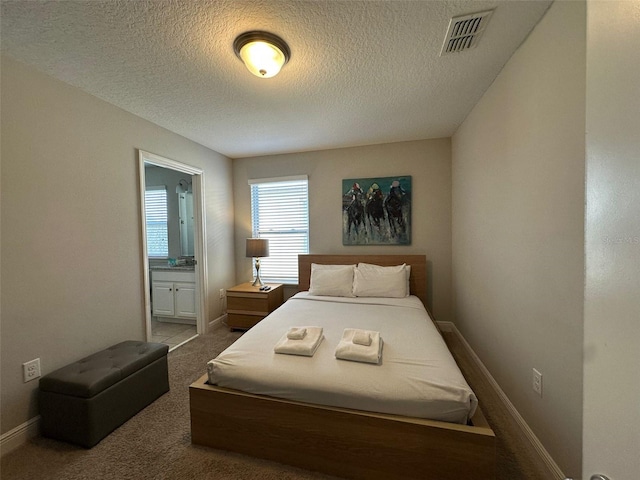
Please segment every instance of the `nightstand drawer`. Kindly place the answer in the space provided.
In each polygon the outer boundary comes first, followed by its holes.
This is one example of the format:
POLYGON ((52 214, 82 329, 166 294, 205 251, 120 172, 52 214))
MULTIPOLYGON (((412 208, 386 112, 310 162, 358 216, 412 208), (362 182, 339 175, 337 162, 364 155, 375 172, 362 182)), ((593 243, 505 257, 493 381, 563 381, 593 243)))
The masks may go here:
POLYGON ((229 292, 227 298, 227 309, 230 313, 232 311, 253 312, 251 313, 266 315, 269 311, 269 300, 267 295, 259 294, 236 294, 229 292))
POLYGON ((227 322, 230 329, 247 329, 252 327, 277 308, 283 303, 283 284, 269 284, 270 290, 264 291, 250 283, 246 283, 227 289, 227 322))
POLYGON ((228 313, 227 321, 229 328, 245 329, 249 329, 255 325, 265 317, 261 315, 238 314, 236 313, 228 313))

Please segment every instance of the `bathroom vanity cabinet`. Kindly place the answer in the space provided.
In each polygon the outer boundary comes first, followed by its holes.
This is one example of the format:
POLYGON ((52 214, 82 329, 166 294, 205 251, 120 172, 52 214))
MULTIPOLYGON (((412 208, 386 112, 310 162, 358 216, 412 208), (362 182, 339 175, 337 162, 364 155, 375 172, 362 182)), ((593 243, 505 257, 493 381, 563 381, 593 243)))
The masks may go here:
POLYGON ((152 270, 152 312, 153 316, 160 317, 179 318, 186 319, 196 319, 197 315, 197 309, 195 275, 194 271, 182 271, 152 270))

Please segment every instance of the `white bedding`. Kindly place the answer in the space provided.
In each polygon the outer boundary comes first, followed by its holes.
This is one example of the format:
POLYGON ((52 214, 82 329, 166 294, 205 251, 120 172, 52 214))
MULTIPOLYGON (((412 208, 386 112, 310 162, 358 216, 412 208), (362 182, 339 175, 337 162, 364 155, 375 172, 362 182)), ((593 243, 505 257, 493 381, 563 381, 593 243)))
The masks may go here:
POLYGON ((216 358, 208 362, 207 369, 210 383, 247 392, 309 403, 438 420, 465 424, 477 408, 477 399, 465 380, 441 336, 437 331, 420 300, 414 296, 403 298, 356 298, 312 296, 305 292, 300 292, 246 333, 216 358), (380 332, 384 345, 381 365, 376 365, 335 359, 335 351, 345 328, 358 328, 380 332), (274 345, 291 326, 317 325, 323 328, 325 338, 312 357, 274 354, 274 345))

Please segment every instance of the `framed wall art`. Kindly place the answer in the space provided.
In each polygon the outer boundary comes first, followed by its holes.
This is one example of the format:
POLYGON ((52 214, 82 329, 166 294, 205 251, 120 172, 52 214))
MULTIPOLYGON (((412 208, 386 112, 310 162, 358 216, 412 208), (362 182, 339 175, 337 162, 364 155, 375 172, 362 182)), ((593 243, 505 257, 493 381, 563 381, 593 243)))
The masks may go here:
POLYGON ((398 176, 394 177, 342 179, 342 189, 343 245, 411 245, 411 176, 398 176))

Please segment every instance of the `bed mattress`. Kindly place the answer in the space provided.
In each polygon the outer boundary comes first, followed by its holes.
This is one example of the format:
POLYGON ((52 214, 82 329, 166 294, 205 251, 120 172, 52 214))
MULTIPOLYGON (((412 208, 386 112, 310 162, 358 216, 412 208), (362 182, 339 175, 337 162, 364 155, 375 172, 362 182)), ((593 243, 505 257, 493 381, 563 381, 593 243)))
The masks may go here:
POLYGON ((301 291, 251 329, 207 365, 209 382, 220 386, 252 393, 308 403, 445 421, 465 424, 475 411, 477 400, 420 300, 414 296, 403 298, 354 298, 313 296, 301 291), (346 327, 378 331, 384 342, 381 364, 377 365, 335 359, 335 350, 346 327), (323 328, 324 339, 312 357, 276 354, 273 347, 292 326, 318 326, 323 328))

